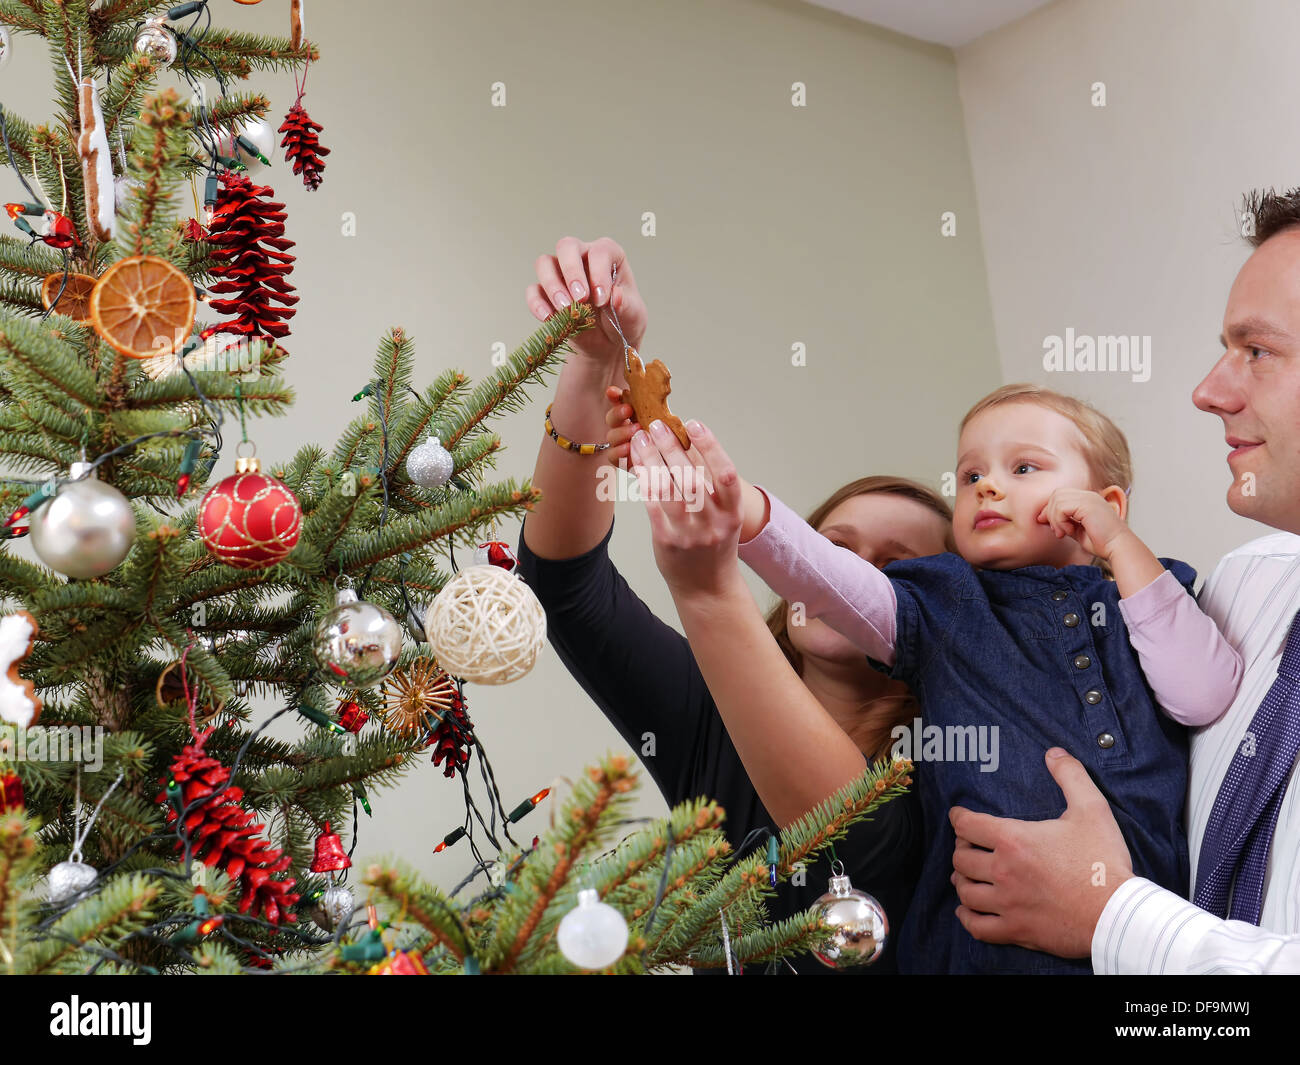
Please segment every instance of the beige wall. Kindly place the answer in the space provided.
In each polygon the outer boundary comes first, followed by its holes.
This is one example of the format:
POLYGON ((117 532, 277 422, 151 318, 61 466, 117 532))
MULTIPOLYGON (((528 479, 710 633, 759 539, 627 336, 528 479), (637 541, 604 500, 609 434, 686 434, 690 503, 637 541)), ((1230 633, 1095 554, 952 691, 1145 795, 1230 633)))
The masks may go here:
MULTIPOLYGON (((331 150, 322 189, 310 195, 280 167, 270 180, 287 205, 300 296, 287 374, 299 395, 294 415, 254 426, 263 456, 284 456, 309 439, 329 444, 355 410, 349 398, 364 381, 381 330, 401 323, 417 338, 420 384, 452 364, 479 378, 489 371, 493 343, 519 344, 537 325, 522 303, 534 259, 564 235, 611 236, 626 247, 651 311, 645 349, 674 370, 674 409, 710 422, 745 472, 805 511, 846 480, 869 473, 903 473, 934 483, 952 466, 956 422, 972 400, 1000 383, 952 54, 792 0, 520 3, 391 3, 372 7, 311 3, 309 33, 323 48, 305 100, 331 150), (957 212, 957 237, 939 236, 943 211, 957 212), (357 212, 357 236, 339 235, 343 211, 357 212), (789 103, 794 81, 807 83, 807 108, 789 103), (507 107, 488 106, 495 81, 506 83, 507 107), (656 215, 657 236, 641 236, 642 213, 656 215), (807 366, 790 365, 794 343, 806 344, 807 366)), ((506 688, 468 688, 470 712, 491 758, 506 807, 623 743, 548 649, 532 675, 506 688)), ((448 887, 470 866, 467 845, 434 859, 431 847, 464 816, 460 786, 423 763, 392 791, 376 795, 357 855, 401 854, 448 887)), ((630 582, 664 619, 677 621, 651 556, 647 525, 635 502, 620 504, 614 556, 630 582)), ((30 118, 50 112, 44 51, 19 38, 17 56, 0 75, 0 100, 30 118)), ((502 476, 528 477, 541 435, 544 389, 532 406, 502 421, 502 476)), ((216 9, 222 25, 280 29, 284 5, 216 9)), ((292 102, 291 78, 257 76, 280 117, 292 102)), ((648 779, 637 811, 650 816, 666 809, 648 779)), ((525 843, 545 825, 545 809, 516 827, 525 843)))
POLYGON ((1292 50, 1300 32, 1300 8, 1287 0, 1061 0, 958 51, 958 72, 983 229, 990 292, 1004 380, 1034 380, 1091 400, 1116 420, 1129 436, 1136 465, 1133 525, 1158 555, 1182 557, 1206 575, 1223 552, 1267 530, 1230 512, 1223 499, 1231 478, 1221 420, 1193 408, 1190 393, 1221 353, 1218 337, 1228 289, 1247 252, 1234 211, 1246 189, 1262 185, 1294 186, 1300 176, 1300 146, 1286 128, 1300 84, 1292 50), (1043 339, 1069 328, 1090 335, 1138 334, 1152 337, 1152 374, 1144 384, 1120 374, 1043 372, 1043 339), (1091 106, 1093 82, 1105 83, 1106 107, 1091 106))

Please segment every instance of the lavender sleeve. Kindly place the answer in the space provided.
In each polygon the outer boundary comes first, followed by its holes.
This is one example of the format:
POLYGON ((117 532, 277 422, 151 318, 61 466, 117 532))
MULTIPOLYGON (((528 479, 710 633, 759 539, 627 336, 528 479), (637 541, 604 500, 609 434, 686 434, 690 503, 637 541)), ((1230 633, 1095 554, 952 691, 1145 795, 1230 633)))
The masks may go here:
POLYGON ((806 618, 820 618, 870 656, 889 666, 895 661, 897 597, 890 579, 858 554, 832 543, 773 495, 759 487, 769 502, 769 521, 754 538, 739 545, 739 557, 756 572, 777 595, 792 603, 803 603, 806 618))
POLYGON ((1243 673, 1243 658, 1168 568, 1155 581, 1118 603, 1131 641, 1156 700, 1170 718, 1187 726, 1201 726, 1217 720, 1233 701, 1243 673))

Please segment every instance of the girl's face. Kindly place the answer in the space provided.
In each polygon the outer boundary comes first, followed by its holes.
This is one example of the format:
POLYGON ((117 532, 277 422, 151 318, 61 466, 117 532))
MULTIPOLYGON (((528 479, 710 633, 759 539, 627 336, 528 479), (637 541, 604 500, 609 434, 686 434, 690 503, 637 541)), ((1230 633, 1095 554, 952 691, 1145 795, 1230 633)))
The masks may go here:
POLYGON ((1085 457, 1086 440, 1076 425, 1062 414, 1034 403, 1012 401, 988 408, 971 420, 963 431, 958 444, 957 497, 954 506, 954 536, 960 555, 974 566, 1002 570, 1042 564, 1057 566, 1088 563, 1091 557, 1073 537, 1057 538, 1050 525, 1037 517, 1056 488, 1094 489, 1093 478, 1085 457))
MULTIPOLYGON (((943 553, 946 549, 945 540, 948 524, 943 517, 920 502, 896 494, 875 492, 854 496, 841 502, 825 518, 816 530, 833 542, 846 547, 880 568, 895 560, 943 553)), ((804 624, 789 624, 787 630, 791 641, 800 654, 834 662, 863 663, 863 653, 820 619, 807 619, 804 624)))

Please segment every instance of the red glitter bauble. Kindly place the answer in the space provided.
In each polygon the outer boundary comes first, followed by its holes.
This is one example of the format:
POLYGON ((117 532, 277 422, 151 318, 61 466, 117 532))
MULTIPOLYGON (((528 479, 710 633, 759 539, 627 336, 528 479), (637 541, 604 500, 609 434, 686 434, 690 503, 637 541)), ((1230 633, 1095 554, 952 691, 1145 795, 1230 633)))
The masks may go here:
POLYGON ((277 479, 254 470, 229 476, 210 489, 200 502, 198 520, 200 534, 209 551, 223 562, 240 569, 261 569, 283 561, 297 542, 301 531, 302 517, 300 504, 290 489, 277 479))

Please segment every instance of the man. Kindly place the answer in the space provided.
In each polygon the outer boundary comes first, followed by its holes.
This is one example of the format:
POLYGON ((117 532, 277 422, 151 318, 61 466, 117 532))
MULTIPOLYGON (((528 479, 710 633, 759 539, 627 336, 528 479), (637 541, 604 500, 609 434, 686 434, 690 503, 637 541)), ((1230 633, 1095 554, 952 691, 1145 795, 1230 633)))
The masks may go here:
POLYGON ((1196 407, 1223 419, 1233 481, 1226 497, 1231 510, 1281 530, 1228 553, 1203 587, 1198 601, 1242 655, 1246 670, 1235 701, 1222 718, 1192 735, 1186 816, 1192 875, 1188 901, 1133 874, 1126 846, 1106 801, 1079 762, 1057 747, 1046 753, 1047 766, 1065 795, 1067 810, 1058 820, 1025 823, 953 807, 949 816, 957 836, 953 880, 962 903, 957 916, 975 938, 1091 959, 1096 973, 1300 973, 1300 794, 1295 763, 1300 746, 1300 461, 1300 188, 1283 195, 1269 192, 1248 196, 1246 207, 1255 222, 1252 253, 1231 287, 1223 323, 1223 356, 1192 393, 1196 407))

